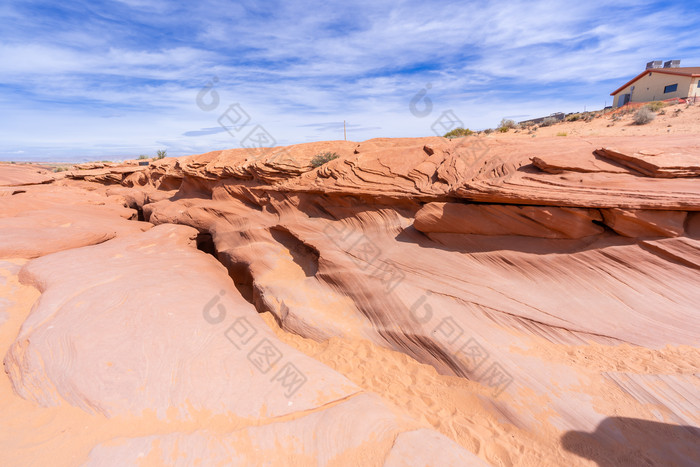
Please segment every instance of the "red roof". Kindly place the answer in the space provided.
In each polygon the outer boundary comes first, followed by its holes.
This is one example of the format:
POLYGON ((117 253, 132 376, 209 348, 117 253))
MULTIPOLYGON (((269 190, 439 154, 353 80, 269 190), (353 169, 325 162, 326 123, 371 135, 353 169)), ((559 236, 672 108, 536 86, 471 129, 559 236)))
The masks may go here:
POLYGON ((638 80, 649 72, 666 74, 683 76, 696 77, 700 77, 700 67, 681 67, 677 68, 660 68, 648 69, 644 71, 628 82, 623 85, 609 95, 613 96, 625 88, 638 80))

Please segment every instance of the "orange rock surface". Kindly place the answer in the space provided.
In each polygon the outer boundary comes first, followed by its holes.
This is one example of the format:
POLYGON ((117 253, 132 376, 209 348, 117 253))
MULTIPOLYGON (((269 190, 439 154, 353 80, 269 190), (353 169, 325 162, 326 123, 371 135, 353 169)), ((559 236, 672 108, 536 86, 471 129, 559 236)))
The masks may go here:
POLYGON ((6 370, 0 386, 0 447, 7 465, 171 465, 175 464, 294 465, 697 465, 700 461, 700 286, 700 187, 698 134, 629 127, 637 135, 585 134, 587 123, 565 123, 569 137, 517 134, 471 136, 449 141, 438 137, 311 143, 275 149, 231 150, 154 161, 147 167, 95 167, 88 176, 41 181, 0 165, 0 180, 11 180, 0 194, 0 346, 6 370), (317 168, 310 161, 320 152, 335 152, 339 157, 317 168))

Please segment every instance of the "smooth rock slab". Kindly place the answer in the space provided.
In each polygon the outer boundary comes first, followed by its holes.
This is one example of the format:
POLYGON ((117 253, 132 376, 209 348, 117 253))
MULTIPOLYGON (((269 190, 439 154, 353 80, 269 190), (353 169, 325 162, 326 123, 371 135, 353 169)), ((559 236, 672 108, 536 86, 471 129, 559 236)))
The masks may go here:
POLYGON ((620 209, 602 209, 605 224, 620 235, 627 237, 647 237, 652 236, 675 237, 682 235, 684 231, 684 224, 687 217, 687 212, 679 211, 630 210, 620 209))
POLYGON ((700 177, 700 158, 698 152, 691 152, 684 148, 675 152, 673 148, 661 150, 646 149, 633 152, 628 150, 622 150, 606 147, 596 150, 596 154, 610 159, 650 177, 667 178, 700 177))
POLYGON ((48 183, 52 181, 56 178, 52 172, 38 166, 25 164, 0 164, 0 186, 17 186, 39 184, 48 183))
POLYGON ((426 466, 430 465, 453 466, 486 465, 477 457, 464 450, 447 438, 432 430, 424 429, 400 433, 417 424, 385 408, 380 398, 374 395, 362 394, 334 406, 288 421, 283 421, 223 434, 204 430, 191 433, 179 433, 121 440, 93 448, 86 466, 112 466, 135 465, 142 460, 150 464, 181 465, 253 465, 284 466, 293 465, 347 465, 426 466))
POLYGON ((101 243, 118 236, 134 234, 151 228, 151 224, 130 220, 136 217, 137 212, 124 206, 122 198, 101 196, 84 190, 61 187, 42 186, 40 190, 27 188, 25 192, 0 198, 0 257, 11 257, 32 258, 63 250, 101 243))
POLYGON ((603 220, 598 210, 570 208, 503 205, 492 205, 449 203, 429 203, 417 212, 414 224, 416 229, 425 233, 451 233, 489 235, 517 235, 547 238, 580 238, 602 233, 604 229, 592 222, 603 220))
POLYGON ((452 441, 448 438, 432 430, 421 429, 400 434, 395 441, 384 467, 431 466, 485 466, 489 465, 476 456, 466 451, 457 456, 451 447, 452 441), (425 444, 431 447, 425 450, 425 444))
POLYGON ((162 225, 143 233, 93 246, 52 254, 28 263, 19 274, 22 282, 34 285, 43 291, 5 359, 5 369, 17 393, 44 406, 57 405, 63 400, 89 411, 97 411, 109 416, 154 411, 160 418, 171 417, 188 420, 192 414, 203 411, 239 418, 273 417, 315 408, 358 392, 358 388, 341 375, 279 342, 249 303, 240 296, 223 267, 214 258, 193 248, 196 229, 184 226, 162 225))
POLYGON ((597 172, 622 173, 626 174, 631 172, 625 168, 602 159, 598 159, 592 154, 587 154, 579 150, 574 150, 570 152, 557 153, 544 156, 536 156, 531 158, 533 165, 545 172, 553 174, 558 174, 566 172, 594 173, 597 172))

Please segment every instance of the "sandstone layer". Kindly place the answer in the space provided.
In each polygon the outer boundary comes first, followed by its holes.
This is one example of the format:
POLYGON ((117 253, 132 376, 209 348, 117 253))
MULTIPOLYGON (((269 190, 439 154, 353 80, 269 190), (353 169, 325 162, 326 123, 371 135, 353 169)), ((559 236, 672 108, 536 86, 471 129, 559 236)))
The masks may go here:
MULTIPOLYGON (((694 465, 700 462, 700 329, 698 273, 700 262, 700 179, 695 171, 700 154, 696 136, 611 137, 511 139, 479 136, 451 140, 426 138, 309 143, 284 148, 216 151, 200 155, 154 161, 148 167, 96 168, 97 174, 62 179, 0 196, 0 256, 12 259, 5 266, 7 311, 0 315, 10 419, 23 434, 45 413, 67 414, 69 428, 87 419, 98 428, 77 447, 75 464, 110 465, 217 463, 288 465, 581 465, 638 462, 654 465, 694 465), (339 157, 317 168, 310 160, 320 152, 335 152, 339 157), (22 411, 32 416, 20 424, 22 411)), ((13 448, 12 466, 31 456, 29 448, 13 448)), ((13 433, 0 433, 0 447, 10 446, 13 433)))

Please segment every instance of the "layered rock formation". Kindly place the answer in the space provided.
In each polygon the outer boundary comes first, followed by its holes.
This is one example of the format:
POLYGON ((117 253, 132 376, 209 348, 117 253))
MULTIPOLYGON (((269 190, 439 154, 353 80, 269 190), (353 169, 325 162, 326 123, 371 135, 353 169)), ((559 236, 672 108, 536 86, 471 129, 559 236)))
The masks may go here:
POLYGON ((124 169, 123 178, 68 179, 3 197, 2 256, 32 258, 17 275, 25 287, 38 289, 42 294, 7 346, 5 369, 14 394, 43 407, 71 405, 106 419, 100 438, 81 448, 81 461, 95 466, 155 462, 328 465, 503 465, 582 464, 605 457, 691 465, 700 459, 693 427, 699 426, 700 304, 700 192, 695 161, 699 155, 696 137, 499 139, 480 136, 453 140, 426 138, 302 144, 286 148, 222 151, 155 162, 143 170, 124 169), (53 236, 64 227, 66 241, 22 240, 26 213, 58 211, 61 202, 72 221, 50 220, 36 235, 53 236), (653 433, 673 439, 675 454, 669 457, 661 440, 642 437, 644 422, 664 425, 653 433), (116 428, 110 419, 149 420, 147 429, 131 433, 116 428), (315 154, 329 151, 340 157, 314 169, 310 161, 315 154), (36 199, 31 211, 24 199, 36 199))
POLYGON ((0 167, 0 187, 6 187, 19 186, 49 183, 56 179, 56 178, 49 170, 35 166, 23 164, 2 164, 0 167))

